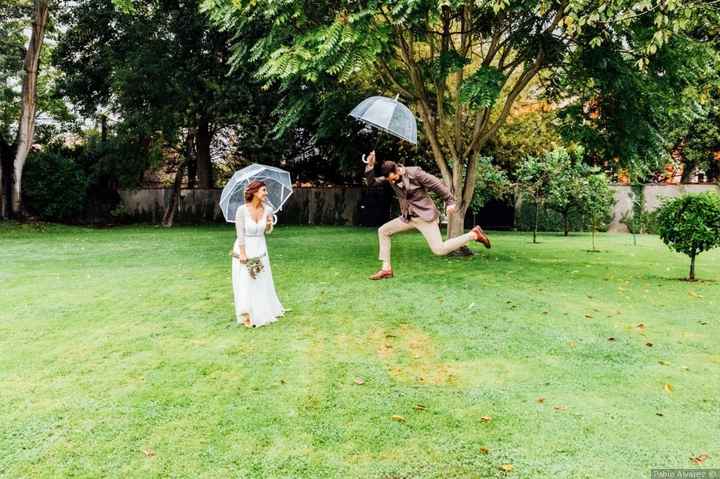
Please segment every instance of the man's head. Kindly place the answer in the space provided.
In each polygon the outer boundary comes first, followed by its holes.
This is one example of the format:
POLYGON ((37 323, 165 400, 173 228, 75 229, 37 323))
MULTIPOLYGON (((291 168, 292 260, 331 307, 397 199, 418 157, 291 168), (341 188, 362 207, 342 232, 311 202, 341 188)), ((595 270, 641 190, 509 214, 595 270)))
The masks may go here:
POLYGON ((399 181, 402 175, 402 168, 398 166, 395 162, 391 161, 384 161, 381 166, 380 170, 382 175, 389 181, 394 184, 399 181))

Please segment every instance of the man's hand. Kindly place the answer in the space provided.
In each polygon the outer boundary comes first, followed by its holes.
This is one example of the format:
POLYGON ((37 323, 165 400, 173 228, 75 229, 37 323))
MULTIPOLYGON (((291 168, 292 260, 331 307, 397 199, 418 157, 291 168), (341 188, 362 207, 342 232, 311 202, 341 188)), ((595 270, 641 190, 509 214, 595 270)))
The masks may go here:
POLYGON ((457 211, 457 207, 455 205, 452 205, 448 206, 446 211, 448 216, 453 214, 457 211))
POLYGON ((373 150, 367 157, 367 162, 368 168, 373 168, 375 164, 376 158, 375 151, 373 150))

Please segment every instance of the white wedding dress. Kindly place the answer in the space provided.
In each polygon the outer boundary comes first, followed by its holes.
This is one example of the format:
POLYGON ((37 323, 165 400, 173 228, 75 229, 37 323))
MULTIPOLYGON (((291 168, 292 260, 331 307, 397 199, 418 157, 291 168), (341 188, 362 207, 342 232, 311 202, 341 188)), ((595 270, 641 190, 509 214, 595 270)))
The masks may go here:
MULTIPOLYGON (((235 254, 240 254, 240 246, 245 245, 246 256, 250 259, 260 257, 264 269, 256 274, 255 280, 251 277, 248 267, 236 257, 232 256, 232 278, 236 317, 238 323, 242 323, 244 319, 243 314, 249 315, 253 326, 262 326, 276 321, 279 317, 283 316, 285 311, 278 298, 275 290, 266 243, 265 234, 267 216, 272 215, 272 211, 267 207, 258 223, 253 220, 247 207, 244 205, 237 209, 236 220, 236 232, 237 236, 233 248, 235 254)), ((268 232, 272 231, 272 226, 268 232)))

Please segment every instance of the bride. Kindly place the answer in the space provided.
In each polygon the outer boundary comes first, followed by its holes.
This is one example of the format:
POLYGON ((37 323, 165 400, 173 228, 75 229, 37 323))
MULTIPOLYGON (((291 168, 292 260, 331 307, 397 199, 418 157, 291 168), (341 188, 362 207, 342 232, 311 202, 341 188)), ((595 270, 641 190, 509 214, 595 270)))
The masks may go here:
POLYGON ((253 181, 245 189, 245 204, 237 209, 236 218, 236 238, 232 251, 232 279, 237 323, 249 327, 262 326, 276 321, 285 311, 276 294, 266 245, 265 234, 273 231, 273 218, 272 211, 265 203, 268 194, 265 184, 259 181, 253 181))

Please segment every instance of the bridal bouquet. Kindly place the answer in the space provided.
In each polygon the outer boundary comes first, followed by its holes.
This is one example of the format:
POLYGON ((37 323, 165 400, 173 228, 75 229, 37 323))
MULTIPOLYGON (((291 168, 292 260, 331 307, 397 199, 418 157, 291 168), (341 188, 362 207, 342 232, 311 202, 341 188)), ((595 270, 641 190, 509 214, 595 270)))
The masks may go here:
MULTIPOLYGON (((264 266, 261 259, 264 255, 257 257, 253 258, 249 258, 245 261, 241 261, 247 268, 250 275, 252 279, 256 279, 258 274, 264 270, 264 266)), ((238 254, 231 250, 230 255, 236 258, 240 259, 238 254)))
POLYGON ((263 271, 264 267, 260 257, 254 258, 248 258, 247 263, 246 261, 246 266, 252 279, 256 279, 257 275, 258 274, 263 271))

